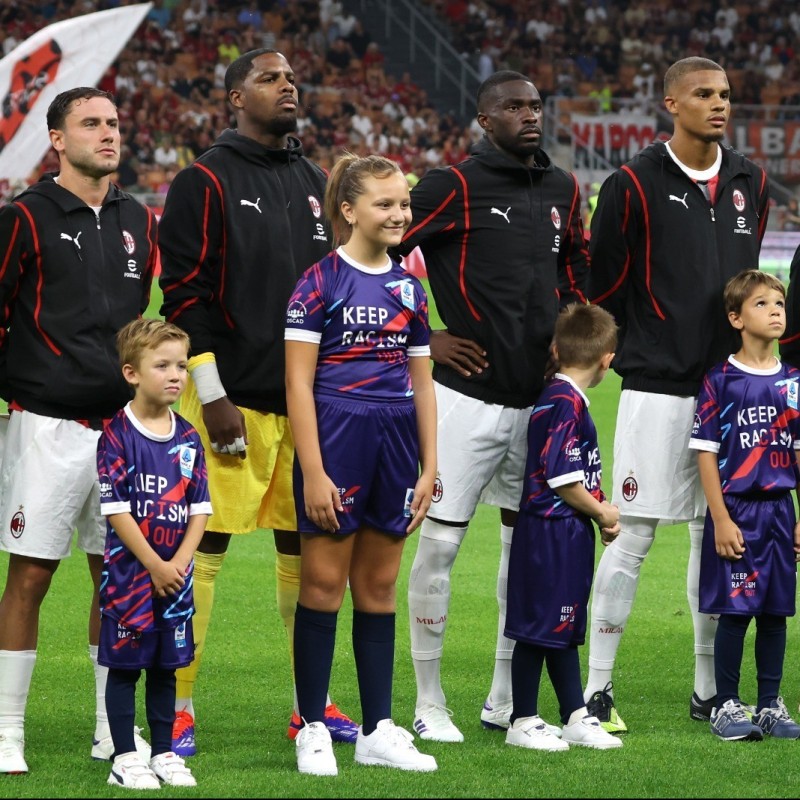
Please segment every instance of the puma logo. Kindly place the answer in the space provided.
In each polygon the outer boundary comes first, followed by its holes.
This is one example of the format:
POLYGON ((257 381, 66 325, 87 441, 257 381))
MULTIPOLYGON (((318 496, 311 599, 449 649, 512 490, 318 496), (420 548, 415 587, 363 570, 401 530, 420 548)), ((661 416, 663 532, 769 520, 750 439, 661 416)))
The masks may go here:
POLYGON ((495 207, 491 207, 491 213, 499 215, 503 217, 506 221, 506 222, 510 224, 510 221, 508 216, 511 207, 508 207, 505 212, 502 211, 495 207))
POLYGON ((240 199, 240 206, 250 206, 256 209, 260 215, 262 213, 260 207, 259 208, 260 197, 254 202, 244 199, 240 199))
POLYGON ((68 234, 64 233, 61 233, 60 238, 63 240, 67 240, 73 242, 77 249, 81 251, 81 246, 79 242, 79 238, 82 232, 82 231, 77 234, 74 238, 68 234))
POLYGON ((669 196, 669 200, 678 202, 684 205, 684 206, 688 211, 688 206, 686 202, 687 192, 682 198, 671 194, 669 196))

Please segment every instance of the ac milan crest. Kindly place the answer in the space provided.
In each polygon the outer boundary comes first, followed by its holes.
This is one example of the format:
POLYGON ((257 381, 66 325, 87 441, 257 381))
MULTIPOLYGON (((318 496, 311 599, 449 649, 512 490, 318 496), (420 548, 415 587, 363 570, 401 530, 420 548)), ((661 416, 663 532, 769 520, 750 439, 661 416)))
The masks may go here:
POLYGON ((625 500, 629 502, 634 500, 638 493, 638 484, 634 477, 629 476, 623 481, 622 488, 622 495, 625 500))
POLYGON ((134 238, 131 233, 124 229, 122 232, 124 248, 129 255, 132 255, 135 251, 135 242, 134 238))
POLYGON ((558 210, 554 205, 551 209, 551 219, 556 229, 561 229, 561 218, 558 210))
POLYGON ((25 517, 23 512, 19 509, 13 516, 10 523, 10 532, 15 539, 19 539, 23 534, 25 527, 25 517))
POLYGON ((436 503, 440 501, 443 495, 443 486, 441 481, 439 477, 437 477, 434 483, 432 495, 432 502, 436 503))
POLYGON ((309 194, 308 200, 312 213, 315 218, 320 218, 322 211, 320 201, 314 196, 309 194))
POLYGON ((742 212, 745 208, 746 203, 745 198, 743 194, 740 190, 736 189, 733 193, 733 203, 735 207, 738 212, 742 212))

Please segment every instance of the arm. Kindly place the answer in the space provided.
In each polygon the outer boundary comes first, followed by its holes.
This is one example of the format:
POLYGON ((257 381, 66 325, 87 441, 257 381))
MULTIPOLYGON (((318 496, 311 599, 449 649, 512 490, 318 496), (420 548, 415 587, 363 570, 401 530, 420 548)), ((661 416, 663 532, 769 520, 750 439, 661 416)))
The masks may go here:
POLYGON ((607 538, 614 539, 619 531, 619 510, 617 506, 611 504, 607 501, 598 501, 584 486, 581 481, 559 486, 553 489, 565 502, 577 511, 593 519, 601 530, 603 540, 603 544, 608 544, 607 538))
POLYGON ((786 302, 786 329, 783 337, 779 343, 781 359, 795 367, 800 367, 800 247, 798 247, 791 262, 790 273, 786 302))
POLYGON ((470 377, 473 372, 479 374, 490 365, 486 359, 486 351, 474 341, 457 337, 451 334, 446 330, 431 330, 430 343, 431 359, 436 362, 450 367, 465 377, 470 377))
POLYGON ((214 339, 210 313, 211 302, 218 294, 223 252, 224 226, 221 186, 204 167, 192 166, 181 171, 171 185, 166 201, 159 234, 162 269, 159 281, 164 297, 161 312, 167 320, 183 328, 191 336, 192 348, 189 370, 195 382, 203 409, 203 420, 215 453, 246 457, 247 433, 243 415, 229 399, 219 377, 214 354, 214 339))
POLYGON ((414 395, 414 401, 417 417, 421 471, 414 490, 414 495, 411 506, 412 518, 406 532, 410 534, 421 524, 431 504, 434 483, 437 472, 437 451, 436 447, 437 427, 437 416, 435 394, 428 359, 424 357, 410 357, 409 362, 409 369, 414 395))
POLYGON ((335 511, 342 511, 341 500, 336 486, 327 475, 323 466, 319 438, 313 389, 319 346, 311 343, 286 340, 286 382, 288 415, 295 444, 296 453, 303 473, 305 511, 311 521, 322 530, 333 532, 340 528, 335 511))
POLYGON ((155 594, 160 597, 177 593, 185 583, 184 571, 172 562, 164 562, 150 546, 132 515, 129 513, 109 514, 107 518, 123 543, 150 574, 155 594))
POLYGON ((709 451, 699 451, 697 456, 700 476, 702 485, 712 519, 714 524, 716 552, 721 557, 731 561, 739 560, 745 549, 743 536, 740 530, 731 518, 725 505, 721 486, 717 454, 709 451))
POLYGON ((638 225, 636 209, 634 205, 635 198, 624 172, 619 169, 604 182, 599 193, 597 206, 592 218, 589 248, 591 260, 591 269, 588 284, 589 300, 605 308, 613 315, 619 325, 624 325, 626 297, 629 281, 629 266, 633 259, 638 240, 638 225))
POLYGON ((7 373, 7 358, 8 330, 13 307, 13 302, 18 290, 18 285, 22 275, 22 263, 24 247, 24 236, 28 229, 28 225, 12 203, 0 208, 0 264, 5 265, 0 273, 0 394, 5 400, 10 400, 7 373))
POLYGON ((180 546, 171 559, 169 563, 176 566, 183 576, 185 575, 202 538, 207 524, 208 518, 208 514, 197 514, 189 517, 187 528, 180 546))
POLYGON ((581 212, 582 206, 581 197, 577 180, 572 175, 573 191, 569 215, 566 226, 564 238, 559 249, 558 262, 560 307, 564 307, 573 302, 586 303, 589 273, 589 255, 584 232, 581 212))

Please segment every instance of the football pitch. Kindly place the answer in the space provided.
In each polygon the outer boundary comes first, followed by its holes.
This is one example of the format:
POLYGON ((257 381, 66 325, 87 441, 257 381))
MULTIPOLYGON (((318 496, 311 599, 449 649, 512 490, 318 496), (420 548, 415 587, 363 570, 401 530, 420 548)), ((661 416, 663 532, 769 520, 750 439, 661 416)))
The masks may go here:
MULTIPOLYGON (((693 678, 692 625, 684 591, 689 537, 685 525, 661 529, 643 568, 637 599, 619 651, 615 673, 617 706, 629 729, 619 751, 596 751, 573 747, 566 753, 543 753, 505 746, 503 733, 482 729, 479 714, 491 682, 497 621, 495 586, 499 547, 499 520, 497 510, 482 506, 473 521, 452 574, 452 598, 442 670, 444 686, 454 721, 466 735, 464 744, 438 744, 416 740, 421 750, 438 758, 438 772, 418 774, 354 765, 352 745, 334 744, 340 774, 334 779, 297 774, 293 744, 285 737, 293 700, 286 637, 276 609, 273 537, 265 530, 234 539, 217 582, 215 609, 196 693, 198 755, 188 761, 199 783, 196 789, 162 788, 161 797, 284 798, 475 798, 800 797, 797 761, 800 742, 769 740, 758 743, 723 743, 710 734, 707 724, 691 721, 687 713, 693 678)), ((91 591, 84 556, 77 552, 59 568, 42 611, 38 657, 27 710, 26 757, 31 771, 26 776, 0 776, 0 798, 94 798, 130 796, 130 792, 105 785, 110 765, 89 759, 94 720, 93 676, 86 650, 86 623, 91 591)), ((395 722, 410 729, 413 721, 415 686, 409 651, 406 587, 417 542, 415 534, 406 547, 398 588, 396 664, 393 705, 395 722)), ((330 696, 349 714, 360 716, 350 636, 351 610, 348 597, 340 614, 330 696)), ((606 489, 610 489, 612 447, 619 382, 613 374, 589 393, 600 438, 606 489)), ((792 713, 800 700, 797 618, 790 619, 783 694, 792 713)), ((752 629, 746 642, 741 688, 746 703, 755 700, 752 629)), ((545 674, 540 693, 540 712, 547 721, 557 722, 556 699, 545 674)), ((143 678, 137 691, 137 724, 145 728, 143 678)), ((0 553, 0 586, 4 585, 7 556, 0 553)), ((580 651, 585 676, 587 648, 580 651)))

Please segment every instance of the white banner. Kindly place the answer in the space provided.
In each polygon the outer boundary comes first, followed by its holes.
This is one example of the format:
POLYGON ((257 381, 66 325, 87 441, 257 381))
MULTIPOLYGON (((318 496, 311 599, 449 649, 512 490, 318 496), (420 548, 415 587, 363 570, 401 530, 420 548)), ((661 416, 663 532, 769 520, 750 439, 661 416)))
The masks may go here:
POLYGON ((26 179, 36 167, 50 146, 46 122, 46 113, 50 103, 60 92, 80 86, 95 86, 141 23, 153 4, 148 2, 89 14, 51 24, 29 37, 0 61, 0 180, 26 179))

